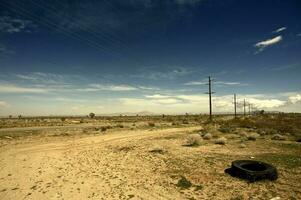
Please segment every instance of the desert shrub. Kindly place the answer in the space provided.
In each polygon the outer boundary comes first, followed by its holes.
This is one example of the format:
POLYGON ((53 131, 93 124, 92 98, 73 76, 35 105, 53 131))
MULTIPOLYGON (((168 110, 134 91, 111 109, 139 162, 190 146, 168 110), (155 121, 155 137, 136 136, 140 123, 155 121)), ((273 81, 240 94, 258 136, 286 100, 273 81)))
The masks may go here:
POLYGON ((225 137, 222 137, 218 138, 215 142, 215 144, 218 144, 225 145, 227 140, 225 137))
POLYGON ((89 113, 89 117, 92 118, 96 117, 95 116, 95 114, 93 113, 89 113))
POLYGON ((163 154, 167 151, 162 147, 160 146, 156 146, 149 151, 149 152, 154 153, 163 154))
POLYGON ((148 122, 148 126, 153 127, 155 127, 155 123, 153 122, 148 122))
POLYGON ((104 126, 100 128, 101 133, 102 132, 105 132, 107 129, 108 128, 104 126))
POLYGON ((267 114, 263 115, 258 115, 255 117, 253 117, 245 119, 238 119, 228 120, 226 123, 231 125, 232 126, 247 128, 255 128, 259 130, 263 130, 266 131, 266 134, 288 133, 292 133, 297 132, 301 130, 301 115, 285 114, 280 114, 274 115, 267 114))
POLYGON ((242 130, 240 131, 234 132, 236 133, 240 136, 243 137, 247 137, 248 135, 248 133, 246 131, 242 130))
POLYGON ((189 121, 185 119, 185 120, 182 121, 182 124, 189 124, 189 121))
POLYGON ((188 136, 187 139, 187 144, 185 145, 190 146, 199 146, 201 144, 202 140, 201 136, 198 134, 192 134, 188 136))
POLYGON ((203 189, 205 187, 202 185, 195 185, 195 191, 198 191, 203 189))
POLYGON ((180 125, 178 123, 174 122, 173 121, 171 125, 174 126, 180 125))
POLYGON ((116 127, 120 128, 124 128, 124 125, 120 124, 117 124, 116 127))
POLYGON ((183 176, 182 176, 176 185, 176 186, 181 188, 182 189, 187 189, 191 187, 192 185, 192 183, 187 179, 183 176))
POLYGON ((244 200, 244 198, 241 194, 240 196, 233 197, 232 196, 230 200, 244 200))
POLYGON ((226 137, 225 135, 226 139, 235 139, 241 137, 236 134, 229 133, 231 134, 227 134, 226 137))
POLYGON ((272 136, 271 139, 274 140, 283 140, 287 139, 283 136, 279 134, 276 134, 272 136))
POLYGON ((61 121, 63 122, 67 119, 65 117, 61 117, 61 121))
POLYGON ((221 125, 219 129, 218 130, 223 133, 230 133, 232 131, 234 131, 232 130, 234 129, 229 126, 225 125, 221 125))
POLYGON ((203 139, 209 140, 212 139, 212 134, 208 133, 207 132, 204 136, 203 134, 203 139))
POLYGON ((249 140, 255 141, 259 136, 260 135, 256 133, 252 133, 248 135, 247 138, 249 140))

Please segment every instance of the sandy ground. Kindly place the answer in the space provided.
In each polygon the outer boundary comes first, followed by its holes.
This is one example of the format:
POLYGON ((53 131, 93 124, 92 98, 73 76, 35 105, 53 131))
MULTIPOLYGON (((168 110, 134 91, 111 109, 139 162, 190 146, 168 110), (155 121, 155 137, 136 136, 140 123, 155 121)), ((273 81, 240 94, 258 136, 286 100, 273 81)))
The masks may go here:
POLYGON ((284 165, 277 165, 279 173, 279 178, 276 182, 264 181, 251 184, 245 181, 231 177, 223 172, 233 160, 238 159, 262 158, 266 155, 292 155, 301 156, 301 145, 293 149, 285 149, 277 143, 268 143, 263 140, 254 141, 246 143, 246 148, 240 149, 235 139, 226 145, 218 145, 206 140, 200 147, 188 147, 184 145, 187 135, 202 128, 201 126, 191 127, 143 130, 118 130, 103 134, 78 136, 74 137, 67 136, 55 137, 29 137, 16 140, 2 139, 0 145, 0 199, 93 199, 238 199, 270 199, 274 197, 281 197, 281 199, 301 199, 301 170, 300 166, 289 168, 284 165), (187 189, 178 188, 177 183, 181 176, 184 176, 192 182, 193 186, 187 189))

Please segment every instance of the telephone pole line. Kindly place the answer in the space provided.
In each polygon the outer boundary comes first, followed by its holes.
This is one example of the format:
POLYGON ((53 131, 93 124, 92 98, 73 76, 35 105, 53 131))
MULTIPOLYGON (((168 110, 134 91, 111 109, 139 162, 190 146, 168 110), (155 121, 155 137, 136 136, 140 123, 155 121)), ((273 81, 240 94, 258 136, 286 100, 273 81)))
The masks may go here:
POLYGON ((236 120, 237 116, 237 112, 236 107, 237 106, 236 99, 236 94, 234 94, 234 115, 236 120))
POLYGON ((249 102, 248 105, 249 116, 251 116, 251 106, 249 102))
POLYGON ((246 102, 244 98, 243 108, 244 106, 244 118, 246 115, 246 102))
POLYGON ((212 92, 211 83, 212 81, 210 75, 208 78, 208 82, 209 88, 207 89, 209 89, 208 93, 205 94, 209 94, 209 116, 210 114, 209 118, 211 122, 212 120, 212 94, 216 93, 214 92, 212 92))

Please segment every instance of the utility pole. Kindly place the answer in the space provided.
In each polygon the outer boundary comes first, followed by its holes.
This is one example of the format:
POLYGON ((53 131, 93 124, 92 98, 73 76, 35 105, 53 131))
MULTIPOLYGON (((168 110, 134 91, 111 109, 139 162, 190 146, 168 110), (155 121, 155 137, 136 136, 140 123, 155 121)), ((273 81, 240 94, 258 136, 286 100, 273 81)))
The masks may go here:
POLYGON ((248 107, 249 111, 248 109, 249 113, 249 116, 251 116, 251 107, 250 103, 248 103, 248 107))
POLYGON ((211 122, 212 120, 212 94, 215 92, 212 92, 211 87, 211 81, 212 81, 210 76, 207 78, 209 78, 208 81, 209 89, 208 93, 205 94, 209 94, 209 110, 210 118, 209 118, 211 122))
POLYGON ((244 106, 244 118, 246 114, 246 102, 244 98, 243 108, 244 106))
POLYGON ((234 94, 234 111, 235 119, 237 118, 237 114, 236 105, 237 107, 236 98, 236 94, 234 94))

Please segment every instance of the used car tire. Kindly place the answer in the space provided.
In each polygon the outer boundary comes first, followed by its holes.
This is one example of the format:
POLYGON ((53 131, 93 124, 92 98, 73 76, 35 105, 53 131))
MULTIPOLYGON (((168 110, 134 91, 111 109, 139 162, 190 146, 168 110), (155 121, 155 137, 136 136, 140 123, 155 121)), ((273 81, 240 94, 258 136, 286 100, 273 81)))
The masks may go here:
POLYGON ((231 175, 231 176, 238 177, 240 178, 249 180, 251 182, 264 179, 275 180, 278 178, 278 174, 277 169, 273 166, 269 164, 263 162, 251 160, 237 160, 232 162, 231 168, 226 169, 225 172, 231 175))

